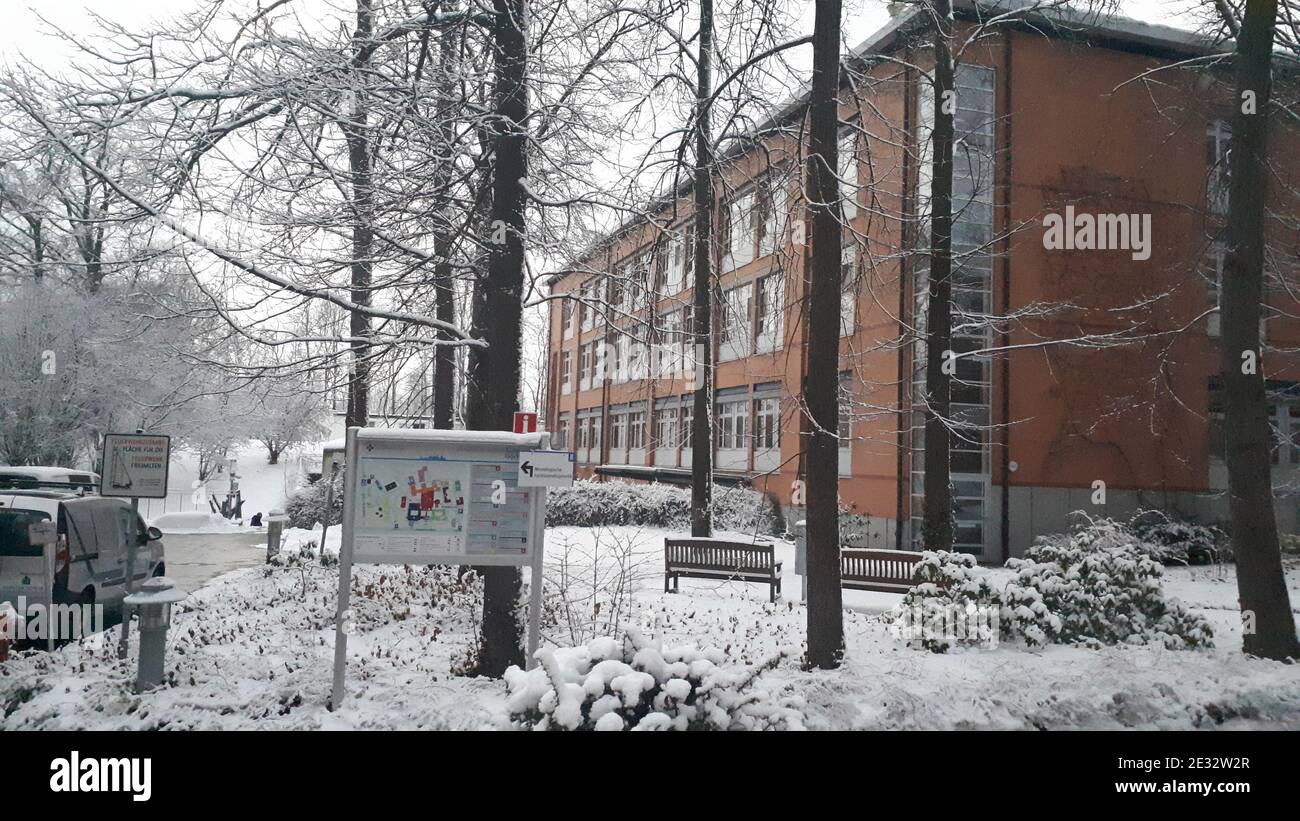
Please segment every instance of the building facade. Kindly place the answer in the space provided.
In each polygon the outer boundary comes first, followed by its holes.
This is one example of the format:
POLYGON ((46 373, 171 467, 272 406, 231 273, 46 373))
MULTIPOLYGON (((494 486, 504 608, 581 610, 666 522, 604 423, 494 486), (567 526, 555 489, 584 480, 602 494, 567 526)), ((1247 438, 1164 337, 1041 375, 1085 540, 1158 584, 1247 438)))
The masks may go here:
MULTIPOLYGON (((1065 27, 1011 24, 984 31, 964 49, 957 73, 954 207, 952 475, 957 546, 991 562, 1022 553, 1036 535, 1065 529, 1071 510, 1120 518, 1149 507, 1203 523, 1227 518, 1216 383, 1219 367, 1217 302, 1232 102, 1231 76, 1175 64, 1212 53, 1215 47, 1177 30, 1110 19, 1065 27)), ((841 310, 841 498, 870 546, 915 548, 921 515, 931 93, 924 75, 928 53, 918 17, 903 12, 848 57, 841 112, 840 170, 845 232, 841 310)), ((690 194, 686 190, 660 203, 654 219, 628 224, 551 281, 545 418, 588 475, 688 482, 695 353, 691 336, 690 194)), ((806 173, 802 100, 797 100, 719 168, 715 214, 715 466, 719 480, 747 483, 797 510, 807 418, 800 403, 808 326, 801 177, 806 173)), ((1297 133, 1273 118, 1269 306, 1261 361, 1273 398, 1278 525, 1295 533, 1298 500, 1287 491, 1300 467, 1300 403, 1294 405, 1300 336, 1292 281, 1300 258, 1297 133)))

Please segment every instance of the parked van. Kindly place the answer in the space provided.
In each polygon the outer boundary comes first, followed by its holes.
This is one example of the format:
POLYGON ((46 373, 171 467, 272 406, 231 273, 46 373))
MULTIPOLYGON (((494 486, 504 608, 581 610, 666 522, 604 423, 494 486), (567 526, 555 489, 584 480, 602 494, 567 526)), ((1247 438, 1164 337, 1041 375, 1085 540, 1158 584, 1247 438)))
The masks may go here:
POLYGON ((60 486, 65 485, 72 490, 80 489, 89 492, 98 492, 100 477, 97 473, 52 466, 0 466, 0 485, 12 484, 28 485, 35 487, 46 485, 60 486))
POLYGON ((134 579, 137 585, 147 578, 165 574, 164 550, 161 531, 147 525, 125 500, 82 495, 66 490, 0 490, 0 602, 8 601, 16 605, 19 595, 31 601, 45 601, 43 546, 29 542, 28 527, 37 521, 57 522, 57 538, 54 593, 54 603, 103 604, 107 610, 120 608, 125 591, 128 546, 137 545, 134 579))

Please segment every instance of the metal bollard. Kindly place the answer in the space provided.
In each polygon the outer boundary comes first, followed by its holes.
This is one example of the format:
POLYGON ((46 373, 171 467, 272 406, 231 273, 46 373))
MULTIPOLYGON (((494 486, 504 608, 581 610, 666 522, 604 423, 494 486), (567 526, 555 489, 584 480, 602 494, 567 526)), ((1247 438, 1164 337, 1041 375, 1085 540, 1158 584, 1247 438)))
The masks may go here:
POLYGON ((279 553, 284 525, 288 518, 283 510, 274 509, 269 512, 267 519, 267 563, 271 561, 272 557, 279 553))
POLYGON ((139 654, 136 693, 142 693, 161 684, 164 672, 166 643, 166 635, 171 621, 171 605, 186 598, 186 593, 174 587, 173 582, 165 577, 154 577, 145 581, 137 592, 126 597, 123 602, 137 609, 139 616, 139 654))

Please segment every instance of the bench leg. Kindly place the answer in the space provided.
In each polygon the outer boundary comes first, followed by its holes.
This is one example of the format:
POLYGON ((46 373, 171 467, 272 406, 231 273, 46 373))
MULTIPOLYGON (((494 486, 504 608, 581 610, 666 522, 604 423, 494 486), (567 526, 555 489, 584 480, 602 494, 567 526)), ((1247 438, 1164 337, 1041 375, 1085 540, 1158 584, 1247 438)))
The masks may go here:
POLYGON ((779 586, 779 582, 773 580, 773 582, 769 583, 769 593, 770 603, 775 603, 777 590, 779 586))
POLYGON ((680 575, 675 574, 673 577, 673 594, 679 593, 679 587, 680 575))

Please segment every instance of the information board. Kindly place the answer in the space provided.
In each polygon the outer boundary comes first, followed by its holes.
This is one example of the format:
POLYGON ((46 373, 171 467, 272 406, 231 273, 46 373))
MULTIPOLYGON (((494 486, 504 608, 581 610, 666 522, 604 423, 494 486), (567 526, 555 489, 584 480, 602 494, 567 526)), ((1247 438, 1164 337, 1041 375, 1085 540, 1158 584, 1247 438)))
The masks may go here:
POLYGON ((547 452, 548 434, 414 429, 351 428, 347 431, 345 449, 345 489, 335 634, 334 677, 329 708, 336 711, 344 700, 347 639, 351 624, 350 595, 353 563, 388 564, 512 565, 530 567, 527 664, 532 668, 539 642, 546 484, 559 483, 559 461, 569 464, 572 456, 547 452), (551 477, 533 477, 537 462, 547 462, 551 477))
MULTIPOLYGON (((537 491, 520 487, 519 454, 528 444, 501 439, 537 440, 537 435, 485 434, 456 431, 387 431, 366 428, 359 431, 356 469, 348 465, 349 487, 354 506, 350 530, 353 562, 362 563, 420 563, 461 562, 527 565, 533 548, 537 491)), ((349 529, 345 510, 345 540, 349 529)))
POLYGON ((114 433, 105 435, 100 486, 100 495, 108 497, 163 498, 167 497, 170 437, 163 435, 114 433))

